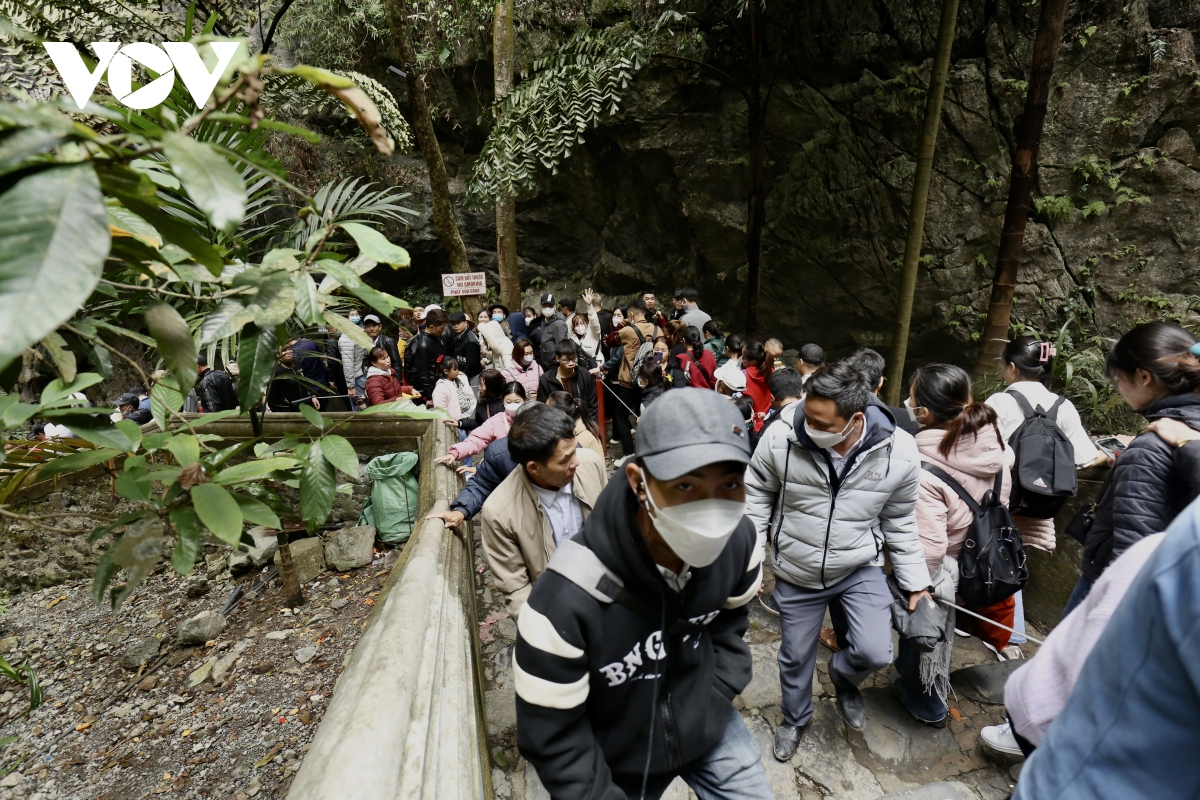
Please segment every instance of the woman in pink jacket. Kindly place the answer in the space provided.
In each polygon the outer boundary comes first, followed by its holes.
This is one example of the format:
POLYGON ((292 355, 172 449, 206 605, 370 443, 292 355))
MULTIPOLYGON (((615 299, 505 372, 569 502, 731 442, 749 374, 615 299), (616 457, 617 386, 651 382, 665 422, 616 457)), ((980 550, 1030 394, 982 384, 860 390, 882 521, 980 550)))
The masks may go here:
POLYGON ((475 428, 465 440, 450 447, 447 454, 435 460, 436 464, 450 464, 470 457, 483 452, 490 443, 507 436, 512 423, 512 418, 515 413, 526 400, 526 391, 520 382, 510 382, 504 387, 503 394, 504 412, 493 415, 482 424, 475 428))
POLYGON ((532 342, 528 338, 520 337, 513 344, 512 357, 508 367, 502 370, 505 380, 519 382, 524 387, 527 397, 536 397, 538 386, 543 370, 534 357, 534 350, 532 342))
MULTIPOLYGON (((910 416, 922 427, 915 438, 923 462, 938 467, 975 499, 981 499, 996 486, 997 475, 1001 475, 1001 501, 1007 504, 1010 487, 1010 472, 1015 457, 1000 435, 996 412, 991 407, 974 401, 970 378, 962 368, 945 364, 930 364, 916 370, 905 406, 910 416)), ((922 468, 916 510, 918 529, 933 583, 939 584, 939 571, 957 577, 957 559, 975 515, 950 485, 929 471, 922 468)), ((947 710, 945 699, 924 687, 917 674, 918 654, 902 639, 896 665, 901 674, 899 691, 903 705, 920 721, 944 728, 947 710)), ((998 629, 1000 649, 1007 643, 1007 634, 998 629)), ((1011 625, 1012 601, 1009 597, 1007 614, 1011 625)))

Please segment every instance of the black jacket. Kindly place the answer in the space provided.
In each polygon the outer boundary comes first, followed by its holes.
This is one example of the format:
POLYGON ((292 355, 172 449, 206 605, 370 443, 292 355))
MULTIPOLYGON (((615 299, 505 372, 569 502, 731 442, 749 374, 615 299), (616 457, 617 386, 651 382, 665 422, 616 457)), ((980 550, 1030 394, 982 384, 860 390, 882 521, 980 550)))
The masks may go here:
POLYGON ((558 343, 568 339, 568 330, 566 320, 561 313, 556 312, 554 316, 543 322, 538 347, 537 361, 547 372, 553 369, 556 363, 556 355, 555 351, 558 343))
POLYGON ((517 676, 517 735, 519 750, 533 765, 552 798, 627 800, 613 778, 627 785, 640 783, 651 739, 649 774, 660 778, 674 774, 708 753, 723 736, 733 711, 732 701, 750 681, 752 665, 748 646, 742 638, 748 627, 748 607, 762 581, 761 557, 752 523, 744 517, 716 562, 707 567, 691 569, 691 579, 679 594, 667 584, 651 558, 636 524, 637 499, 626 480, 608 482, 581 532, 571 541, 591 550, 619 580, 632 601, 605 602, 555 571, 555 559, 533 588, 520 619, 513 668, 517 676))
POLYGON ((267 392, 267 404, 269 409, 274 412, 299 412, 299 402, 314 396, 314 388, 300 380, 301 374, 298 370, 290 369, 280 364, 275 369, 274 376, 267 392))
POLYGON ((450 506, 450 510, 462 512, 467 519, 472 519, 478 514, 486 500, 496 488, 516 467, 516 462, 509 454, 507 436, 494 441, 487 446, 474 476, 468 481, 450 506))
POLYGON ((344 370, 342 363, 339 342, 338 338, 329 338, 323 343, 329 379, 336 393, 344 395, 347 391, 347 387, 344 370))
MULTIPOLYGON (((1113 560, 1133 544, 1146 536, 1163 532, 1193 497, 1194 475, 1182 475, 1177 469, 1174 450, 1156 434, 1148 433, 1137 437, 1115 461, 1109 476, 1101 490, 1101 498, 1085 543, 1082 569, 1085 577, 1096 581, 1113 560)), ((1148 421, 1171 417, 1200 430, 1200 394, 1193 393, 1162 398, 1139 411, 1148 421)))
POLYGON ((445 348, 440 338, 430 336, 423 327, 408 344, 404 364, 405 381, 417 390, 426 401, 431 400, 433 389, 437 381, 437 357, 445 355, 445 348))
MULTIPOLYGON (((391 360, 391 364, 397 375, 399 375, 403 367, 404 363, 399 354, 395 339, 381 332, 378 337, 374 340, 374 346, 383 347, 387 352, 391 360)), ((370 355, 369 350, 365 356, 364 360, 369 367, 370 355)))
POLYGON ((122 416, 124 420, 129 420, 134 422, 140 426, 152 421, 153 417, 150 410, 141 408, 136 408, 122 416))
POLYGON ((487 399, 481 398, 477 404, 474 415, 470 418, 459 419, 459 426, 461 430, 469 432, 479 427, 491 417, 499 413, 504 413, 503 398, 487 399))
POLYGON ((455 357, 460 371, 467 375, 468 379, 478 376, 483 370, 480 345, 477 335, 468 328, 460 335, 456 335, 448 323, 441 338, 446 355, 455 357))
POLYGON ((204 371, 200 376, 196 386, 197 396, 204 413, 212 413, 220 411, 236 409, 239 403, 236 391, 236 387, 231 378, 226 372, 209 368, 204 371))
POLYGON ((537 396, 537 400, 544 403, 554 391, 566 391, 576 398, 583 400, 591 421, 598 421, 598 400, 596 395, 597 389, 595 379, 586 371, 577 366, 569 388, 563 386, 557 375, 557 361, 554 366, 543 373, 539 381, 537 396))

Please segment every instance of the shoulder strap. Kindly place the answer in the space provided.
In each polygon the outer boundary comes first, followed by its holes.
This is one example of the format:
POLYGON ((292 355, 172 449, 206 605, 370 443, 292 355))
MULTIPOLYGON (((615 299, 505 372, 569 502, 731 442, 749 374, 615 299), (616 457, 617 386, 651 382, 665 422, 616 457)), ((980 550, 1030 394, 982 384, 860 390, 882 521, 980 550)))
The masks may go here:
POLYGON ((965 502, 975 515, 980 514, 981 510, 979 503, 953 478, 946 472, 939 467, 929 462, 922 461, 922 468, 937 477, 958 494, 961 499, 965 502))
POLYGON ((631 323, 631 326, 635 332, 638 337, 639 342, 639 346, 645 343, 646 339, 645 335, 640 331, 640 329, 636 323, 631 323))
POLYGON ((623 590, 623 582, 605 566, 595 553, 583 545, 568 539, 560 544, 548 564, 547 568, 562 575, 594 598, 603 603, 612 603, 623 590))
POLYGON ((1057 400, 1046 413, 1047 417, 1052 421, 1056 422, 1057 418, 1058 410, 1066 400, 1065 396, 1060 396, 1057 400))
POLYGON ((1034 416, 1035 412, 1029 401, 1020 392, 1010 389, 1005 393, 1011 395, 1016 401, 1018 405, 1027 419, 1034 416))

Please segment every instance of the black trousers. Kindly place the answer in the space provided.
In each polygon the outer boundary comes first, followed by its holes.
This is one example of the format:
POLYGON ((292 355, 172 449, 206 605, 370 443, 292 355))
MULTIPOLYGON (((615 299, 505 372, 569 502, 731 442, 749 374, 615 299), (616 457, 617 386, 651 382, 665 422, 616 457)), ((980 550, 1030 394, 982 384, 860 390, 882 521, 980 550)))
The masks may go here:
POLYGON ((641 390, 636 387, 627 387, 616 383, 615 388, 617 400, 611 403, 613 424, 613 435, 621 444, 624 454, 628 456, 634 454, 633 430, 630 409, 636 414, 641 405, 641 390))

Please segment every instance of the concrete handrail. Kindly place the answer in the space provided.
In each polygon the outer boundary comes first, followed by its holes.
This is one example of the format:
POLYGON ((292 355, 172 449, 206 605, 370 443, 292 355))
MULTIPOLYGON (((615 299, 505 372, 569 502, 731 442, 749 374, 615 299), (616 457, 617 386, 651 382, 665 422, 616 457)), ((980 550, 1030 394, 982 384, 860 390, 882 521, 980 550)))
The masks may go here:
POLYGON ((421 443, 422 479, 418 522, 361 636, 288 795, 290 800, 421 798, 431 800, 486 800, 491 794, 475 627, 473 554, 468 540, 445 529, 440 520, 424 521, 429 511, 445 511, 459 488, 454 471, 433 467, 433 459, 456 441, 447 425, 429 423, 421 443))

